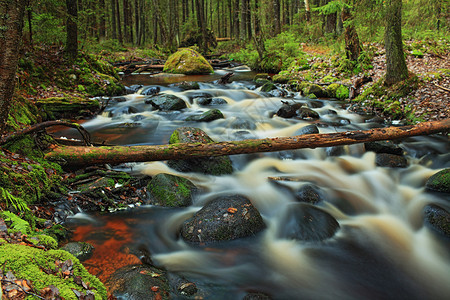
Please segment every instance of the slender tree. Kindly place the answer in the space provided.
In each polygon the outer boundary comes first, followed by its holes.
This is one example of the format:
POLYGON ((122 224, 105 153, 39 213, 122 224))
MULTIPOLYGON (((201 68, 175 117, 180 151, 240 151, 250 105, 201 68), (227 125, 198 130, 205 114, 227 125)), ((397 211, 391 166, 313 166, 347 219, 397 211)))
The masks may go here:
POLYGON ((357 32, 355 27, 352 21, 353 20, 353 16, 349 6, 344 5, 341 16, 343 22, 346 23, 344 33, 345 45, 346 55, 349 60, 353 61, 357 61, 360 55, 361 50, 362 50, 357 32))
POLYGON ((385 41, 386 59, 386 72, 385 85, 390 86, 407 78, 408 76, 408 71, 403 50, 401 26, 401 22, 402 0, 386 0, 386 7, 385 41))
POLYGON ((310 22, 311 21, 311 17, 310 6, 309 0, 304 0, 305 6, 305 17, 307 22, 310 22))
POLYGON ((272 0, 273 10, 273 23, 274 35, 281 33, 281 22, 280 17, 281 19, 280 10, 280 0, 272 0))
POLYGON ((22 35, 24 13, 27 0, 0 0, 0 17, 0 31, 0 41, 1 45, 0 50, 0 134, 4 132, 10 109, 14 91, 15 83, 15 75, 17 66, 20 43, 22 35))
POLYGON ((77 56, 78 52, 78 28, 77 21, 78 15, 77 0, 66 0, 67 11, 66 32, 66 52, 69 57, 73 59, 77 56))

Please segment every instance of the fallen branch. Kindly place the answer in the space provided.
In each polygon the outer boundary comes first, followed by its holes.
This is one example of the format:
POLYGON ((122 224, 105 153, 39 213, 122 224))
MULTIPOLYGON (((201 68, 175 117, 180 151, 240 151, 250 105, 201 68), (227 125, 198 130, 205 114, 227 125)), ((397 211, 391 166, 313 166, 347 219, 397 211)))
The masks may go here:
POLYGON ((450 92, 450 89, 446 88, 435 83, 434 84, 435 86, 445 91, 450 92))
POLYGON ((256 139, 237 141, 206 143, 186 143, 163 145, 141 146, 113 146, 91 147, 61 146, 57 147, 47 154, 46 158, 60 162, 64 161, 67 167, 74 168, 99 164, 119 164, 127 162, 138 162, 185 159, 199 157, 219 156, 263 152, 269 152, 307 148, 325 147, 341 145, 347 145, 372 141, 388 140, 420 135, 426 135, 441 132, 450 132, 450 119, 439 121, 427 122, 409 126, 380 128, 362 131, 362 130, 323 134, 310 134, 291 137, 256 139))
POLYGON ((12 133, 6 136, 1 137, 0 141, 0 145, 6 144, 8 142, 19 137, 24 135, 29 134, 40 131, 46 128, 54 126, 62 126, 74 128, 78 130, 84 141, 87 146, 91 144, 90 134, 79 124, 60 120, 53 121, 48 121, 32 125, 17 132, 12 133))

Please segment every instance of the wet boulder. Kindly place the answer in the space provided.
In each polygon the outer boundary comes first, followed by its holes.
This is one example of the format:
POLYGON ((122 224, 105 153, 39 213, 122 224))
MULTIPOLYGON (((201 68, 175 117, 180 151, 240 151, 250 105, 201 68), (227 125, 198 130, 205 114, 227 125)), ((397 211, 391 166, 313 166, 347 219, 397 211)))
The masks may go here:
POLYGON ((320 86, 316 84, 307 84, 303 89, 303 94, 309 97, 311 97, 311 95, 313 95, 318 98, 327 98, 328 96, 328 94, 326 90, 325 90, 320 86))
POLYGON ((425 186, 427 190, 431 190, 432 191, 450 193, 450 168, 447 168, 436 173, 430 177, 427 181, 425 186))
POLYGON ((450 213, 445 209, 437 205, 431 204, 424 208, 424 222, 427 227, 444 236, 450 239, 450 213))
MULTIPOLYGON (((231 160, 228 156, 221 156, 219 157, 202 157, 183 160, 172 160, 168 161, 168 166, 180 172, 194 172, 213 175, 231 174, 233 171, 231 160)), ((190 127, 179 127, 172 134, 169 141, 170 144, 179 143, 206 143, 215 142, 204 131, 198 128, 190 127)))
POLYGON ((160 95, 150 98, 145 101, 146 104, 150 104, 157 109, 159 109, 165 111, 180 110, 186 108, 187 106, 183 99, 180 98, 174 95, 168 94, 163 94, 165 95, 160 95))
POLYGON ((301 203, 289 204, 282 219, 278 232, 279 237, 287 239, 290 239, 306 241, 321 241, 333 237, 336 232, 340 228, 339 224, 335 218, 325 211, 309 204, 301 203))
POLYGON ((372 151, 376 153, 386 153, 396 155, 403 155, 403 149, 396 144, 391 141, 376 141, 374 142, 368 142, 364 143, 365 149, 367 151, 372 151))
POLYGON ((269 81, 265 83, 264 84, 261 88, 261 91, 264 92, 269 92, 273 90, 276 90, 277 88, 274 83, 273 83, 269 81))
POLYGON ((315 134, 318 134, 319 132, 319 130, 317 126, 313 124, 311 124, 303 127, 296 131, 295 135, 315 134))
POLYGON ((158 86, 151 86, 149 87, 144 89, 141 93, 143 95, 155 95, 159 94, 160 90, 160 87, 158 86))
POLYGON ((165 299, 169 299, 170 287, 166 272, 164 270, 148 265, 142 265, 131 265, 123 267, 114 272, 108 279, 105 284, 109 293, 118 299, 135 299, 144 300, 165 299))
POLYGON ((266 228, 261 216, 257 209, 252 204, 249 199, 241 195, 227 195, 218 197, 208 203, 191 218, 184 222, 181 229, 181 236, 185 241, 193 243, 215 242, 226 241, 251 236, 266 228))
POLYGON ((324 200, 324 192, 321 188, 314 184, 305 184, 295 191, 295 197, 298 201, 313 204, 315 204, 319 202, 324 200))
POLYGON ((258 292, 249 292, 244 296, 243 300, 272 300, 273 298, 267 294, 266 293, 258 292))
POLYGON ((209 74, 213 72, 213 68, 210 64, 201 54, 194 50, 189 48, 183 48, 170 56, 165 63, 163 71, 168 73, 183 74, 192 74, 190 75, 199 74, 209 74))
POLYGON ((292 103, 292 104, 285 102, 283 102, 283 104, 277 112, 276 114, 280 117, 285 118, 291 118, 297 115, 297 110, 301 108, 303 105, 303 103, 292 103))
POLYGON ((186 120, 187 121, 206 122, 210 122, 219 119, 223 119, 224 117, 222 113, 219 109, 212 109, 210 110, 209 110, 200 115, 189 116, 186 120))
POLYGON ((150 197, 150 203, 155 205, 159 205, 169 207, 183 207, 191 205, 193 196, 197 188, 191 181, 187 179, 182 177, 164 173, 160 173, 153 177, 149 183, 147 187, 150 197))
POLYGON ((304 107, 299 108, 296 113, 298 114, 296 115, 302 119, 318 119, 320 118, 319 114, 315 111, 307 107, 306 107, 302 106, 304 107))
POLYGON ((335 83, 331 83, 333 84, 328 85, 326 89, 327 94, 328 92, 328 97, 333 98, 339 99, 340 100, 344 100, 349 98, 349 88, 341 84, 335 83))
POLYGON ((375 163, 376 165, 381 167, 402 168, 406 168, 407 166, 407 161, 405 157, 397 155, 386 153, 378 153, 376 154, 375 163))
POLYGON ((81 261, 84 261, 88 259, 92 256, 94 249, 94 248, 91 244, 84 242, 70 242, 60 248, 62 249, 60 250, 64 250, 70 253, 81 261))
POLYGON ((198 82, 183 81, 183 82, 174 83, 169 85, 171 87, 177 87, 183 90, 196 90, 200 89, 200 86, 198 82))

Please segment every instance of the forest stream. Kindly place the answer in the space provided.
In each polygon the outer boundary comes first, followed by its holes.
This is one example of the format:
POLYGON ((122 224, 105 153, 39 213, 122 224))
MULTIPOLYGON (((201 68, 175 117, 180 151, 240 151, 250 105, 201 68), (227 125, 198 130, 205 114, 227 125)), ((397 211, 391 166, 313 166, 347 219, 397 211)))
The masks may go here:
MULTIPOLYGON (((197 296, 206 299, 241 299, 250 291, 264 292, 274 299, 444 299, 450 295, 450 241, 424 224, 423 213, 425 205, 434 204, 450 209, 449 195, 427 192, 424 187, 426 180, 439 170, 450 167, 450 147, 447 136, 439 135, 406 138, 398 142, 408 163, 406 168, 377 167, 374 151, 365 151, 363 144, 339 147, 310 149, 230 156, 235 171, 230 175, 217 176, 174 171, 164 162, 132 163, 114 167, 120 170, 153 176, 161 172, 179 175, 192 181, 200 189, 189 208, 172 208, 144 205, 117 212, 97 215, 80 213, 70 218, 68 224, 74 232, 72 240, 90 242, 95 248, 93 256, 83 263, 87 269, 102 280, 123 265, 139 263, 139 259, 129 249, 144 247, 150 252, 154 263, 195 283, 199 291, 197 296), (229 194, 245 195, 262 215, 266 228, 253 236, 225 242, 194 245, 185 242, 179 235, 180 225, 214 197, 229 194), (339 227, 333 237, 319 241, 308 241, 290 238, 286 232, 292 229, 292 212, 301 204, 290 191, 297 191, 306 185, 314 185, 320 195, 320 201, 314 205, 337 220, 339 227)), ((217 70, 215 75, 165 78, 140 75, 125 77, 124 85, 143 85, 136 93, 124 96, 126 101, 110 101, 104 113, 82 124, 92 135, 94 141, 118 145, 150 145, 167 144, 172 133, 177 127, 188 126, 200 128, 216 141, 227 141, 257 138, 295 136, 307 125, 316 124, 321 133, 375 128, 382 125, 371 121, 370 117, 350 113, 345 103, 330 99, 309 99, 288 91, 285 98, 261 92, 251 80, 254 74, 243 68, 234 71, 233 83, 218 85, 212 82, 225 74, 227 70, 217 70), (162 112, 145 103, 147 89, 156 88, 162 93, 173 94, 183 99, 189 107, 178 111, 162 112), (284 100, 303 103, 320 114, 320 120, 283 119, 275 114, 284 100), (201 113, 212 108, 219 108, 226 118, 208 122, 184 121, 189 116, 201 113), (199 81, 199 90, 183 90, 169 84, 181 80, 199 81), (198 103, 203 96, 221 100, 207 106, 198 103)), ((72 131, 60 131, 60 135, 71 137, 72 131)))

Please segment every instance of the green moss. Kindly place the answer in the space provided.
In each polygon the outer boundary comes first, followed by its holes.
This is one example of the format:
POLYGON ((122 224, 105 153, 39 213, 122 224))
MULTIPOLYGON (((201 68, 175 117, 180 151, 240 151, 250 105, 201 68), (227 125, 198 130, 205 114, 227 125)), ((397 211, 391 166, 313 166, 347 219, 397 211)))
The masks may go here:
POLYGON ((189 48, 183 48, 170 56, 165 63, 163 71, 165 72, 179 74, 208 74, 213 72, 213 68, 205 58, 201 54, 194 50, 189 48))
POLYGON ((326 76, 321 79, 322 84, 323 83, 332 83, 338 81, 338 79, 336 77, 329 75, 326 76))
POLYGON ((429 178, 426 184, 426 188, 434 191, 450 193, 450 168, 447 168, 436 173, 429 178))
POLYGON ((177 207, 190 205, 192 202, 192 194, 195 187, 192 182, 185 178, 168 174, 161 173, 155 176, 149 184, 147 188, 151 195, 153 199, 152 200, 157 204, 170 207, 177 207))
POLYGON ((23 97, 15 97, 11 105, 9 113, 7 122, 8 130, 12 130, 16 131, 20 129, 24 125, 30 125, 39 121, 39 113, 37 107, 30 101, 23 97))
POLYGON ((51 119, 68 118, 77 116, 81 115, 85 112, 96 113, 100 108, 100 102, 96 99, 89 99, 85 98, 66 95, 65 97, 54 97, 43 99, 36 100, 36 104, 47 114, 43 117, 48 120, 51 119))
POLYGON ((3 243, 0 247, 0 264, 5 272, 10 271, 18 278, 22 278, 30 280, 34 288, 40 290, 50 285, 54 285, 59 289, 61 297, 74 300, 78 299, 72 290, 73 289, 86 293, 86 291, 82 286, 75 284, 72 278, 64 279, 60 272, 55 274, 48 274, 42 270, 47 269, 53 270, 58 269, 55 263, 58 260, 62 262, 70 259, 73 263, 74 276, 81 276, 83 281, 87 283, 92 287, 91 292, 95 293, 95 299, 106 299, 106 289, 102 283, 94 276, 88 273, 76 257, 63 250, 52 250, 46 251, 39 249, 22 245, 3 243))

